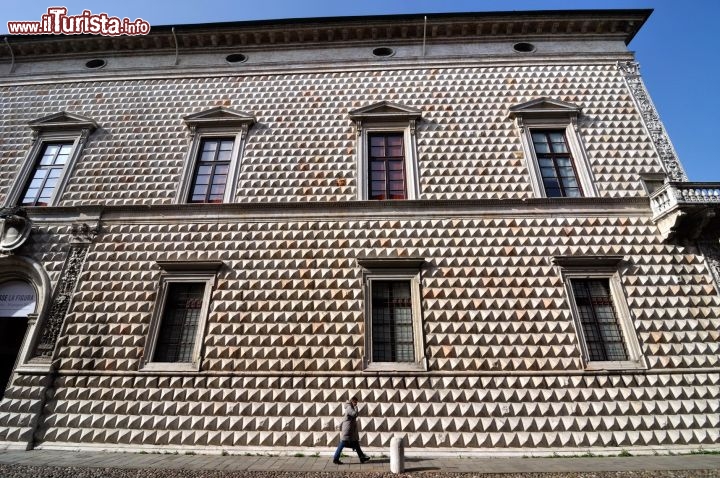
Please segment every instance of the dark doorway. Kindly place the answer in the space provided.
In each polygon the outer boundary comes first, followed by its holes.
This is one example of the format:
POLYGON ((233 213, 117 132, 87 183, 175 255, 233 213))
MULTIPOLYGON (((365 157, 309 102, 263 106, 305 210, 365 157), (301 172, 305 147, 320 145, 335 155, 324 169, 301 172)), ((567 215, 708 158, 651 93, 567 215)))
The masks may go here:
POLYGON ((0 398, 4 397, 5 391, 19 353, 27 327, 27 317, 2 317, 0 320, 0 398))

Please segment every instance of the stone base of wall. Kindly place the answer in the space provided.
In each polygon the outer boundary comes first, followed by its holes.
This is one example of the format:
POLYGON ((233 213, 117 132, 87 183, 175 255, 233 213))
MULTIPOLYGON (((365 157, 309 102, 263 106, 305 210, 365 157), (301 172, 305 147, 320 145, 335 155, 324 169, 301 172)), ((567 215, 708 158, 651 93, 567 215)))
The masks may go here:
POLYGON ((33 449, 34 435, 41 416, 49 388, 52 382, 51 374, 43 375, 25 375, 18 373, 13 378, 12 384, 6 390, 5 396, 0 404, 0 448, 11 449, 33 449))

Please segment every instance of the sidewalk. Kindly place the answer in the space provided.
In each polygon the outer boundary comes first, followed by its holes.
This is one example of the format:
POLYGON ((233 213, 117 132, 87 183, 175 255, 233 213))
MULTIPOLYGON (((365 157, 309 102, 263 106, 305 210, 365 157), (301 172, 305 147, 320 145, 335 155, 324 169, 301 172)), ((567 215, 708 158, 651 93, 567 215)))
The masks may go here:
MULTIPOLYGON (((236 456, 149 454, 57 451, 44 450, 20 451, 2 450, 0 454, 0 464, 14 465, 91 468, 196 470, 286 472, 306 473, 310 472, 379 473, 389 472, 389 457, 377 457, 361 466, 355 456, 343 458, 344 465, 333 465, 329 456, 294 457, 290 456, 236 456)), ((680 455, 672 456, 605 457, 575 458, 453 458, 413 457, 406 458, 406 473, 434 472, 440 473, 544 473, 640 471, 667 471, 720 470, 720 455, 680 455)))

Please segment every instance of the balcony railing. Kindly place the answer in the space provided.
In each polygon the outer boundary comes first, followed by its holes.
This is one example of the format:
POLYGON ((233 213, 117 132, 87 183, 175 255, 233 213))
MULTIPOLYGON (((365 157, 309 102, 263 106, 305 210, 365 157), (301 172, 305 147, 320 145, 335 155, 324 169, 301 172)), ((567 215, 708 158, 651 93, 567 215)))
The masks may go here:
POLYGON ((665 184, 650 195, 653 219, 660 228, 665 237, 680 236, 686 238, 697 239, 702 234, 710 219, 717 217, 720 210, 720 182, 671 182, 665 184))

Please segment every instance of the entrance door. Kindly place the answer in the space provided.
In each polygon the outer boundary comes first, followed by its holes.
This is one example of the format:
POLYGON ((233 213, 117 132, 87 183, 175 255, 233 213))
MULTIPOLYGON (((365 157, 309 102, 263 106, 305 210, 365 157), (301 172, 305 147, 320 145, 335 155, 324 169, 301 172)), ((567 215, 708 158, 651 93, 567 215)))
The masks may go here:
POLYGON ((19 353, 23 342, 27 327, 27 317, 4 317, 0 319, 0 399, 4 397, 5 390, 7 386, 19 353))
POLYGON ((13 280, 0 283, 0 398, 4 397, 5 391, 19 354, 22 347, 27 328, 27 316, 35 311, 36 301, 36 296, 34 288, 24 281, 13 280))

